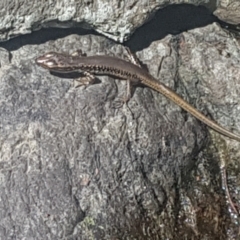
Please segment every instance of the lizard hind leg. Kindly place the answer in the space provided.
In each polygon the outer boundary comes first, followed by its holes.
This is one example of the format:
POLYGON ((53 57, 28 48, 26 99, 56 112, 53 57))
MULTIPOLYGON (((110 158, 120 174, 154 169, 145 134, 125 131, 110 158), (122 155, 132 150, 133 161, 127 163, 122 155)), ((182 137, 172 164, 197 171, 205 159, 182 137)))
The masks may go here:
POLYGON ((131 48, 126 47, 125 48, 127 52, 127 57, 130 62, 140 67, 142 67, 142 66, 136 55, 129 49, 131 48))
POLYGON ((132 93, 133 88, 132 87, 131 81, 127 80, 127 83, 125 93, 121 96, 116 98, 113 103, 113 107, 117 109, 117 108, 121 108, 123 105, 128 103, 128 102, 131 98, 133 94, 132 93))
MULTIPOLYGON (((114 107, 116 108, 120 108, 122 105, 127 104, 127 103, 131 98, 133 96, 135 89, 135 85, 139 84, 137 80, 136 83, 127 79, 126 78, 127 83, 126 88, 126 94, 124 96, 120 97, 116 100, 114 102, 114 107)), ((140 67, 141 67, 141 65, 137 58, 131 51, 128 47, 125 47, 125 48, 127 52, 127 57, 130 62, 140 67)))

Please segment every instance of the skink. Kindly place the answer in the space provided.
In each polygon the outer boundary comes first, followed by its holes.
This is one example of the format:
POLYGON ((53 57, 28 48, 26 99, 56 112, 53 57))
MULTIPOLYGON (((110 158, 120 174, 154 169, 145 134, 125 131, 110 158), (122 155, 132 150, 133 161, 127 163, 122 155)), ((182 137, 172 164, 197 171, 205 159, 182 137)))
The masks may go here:
POLYGON ((121 78, 122 79, 129 80, 136 83, 140 83, 162 94, 166 97, 171 100, 186 111, 204 123, 209 127, 213 129, 223 135, 235 140, 240 141, 240 136, 233 133, 208 118, 184 100, 178 95, 173 91, 162 83, 158 81, 152 76, 144 69, 135 64, 116 57, 102 55, 92 56, 87 56, 71 55, 54 52, 49 52, 44 55, 37 58, 36 63, 42 67, 54 72, 72 72, 79 71, 86 72, 103 75, 109 75, 121 78))

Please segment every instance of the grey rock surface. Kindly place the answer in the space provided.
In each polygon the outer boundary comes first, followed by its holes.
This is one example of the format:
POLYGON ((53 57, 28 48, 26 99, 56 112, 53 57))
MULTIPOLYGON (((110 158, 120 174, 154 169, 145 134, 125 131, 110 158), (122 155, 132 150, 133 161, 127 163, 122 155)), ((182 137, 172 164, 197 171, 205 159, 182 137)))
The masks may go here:
MULTIPOLYGON (((73 87, 73 76, 52 74, 36 65, 34 59, 47 51, 72 52, 77 49, 81 49, 89 55, 106 54, 126 58, 126 52, 123 47, 101 37, 92 35, 80 36, 72 35, 65 38, 47 42, 40 45, 27 45, 9 54, 4 48, 0 52, 1 59, 0 80, 0 169, 0 199, 0 236, 4 239, 155 239, 227 239, 227 233, 236 236, 236 227, 231 225, 220 213, 227 209, 224 196, 214 190, 219 189, 219 165, 207 151, 202 151, 207 145, 207 128, 202 124, 158 93, 146 88, 138 87, 128 104, 118 109, 114 108, 115 101, 125 95, 126 82, 107 76, 98 76, 100 83, 92 85, 86 89, 73 87)), ((240 129, 239 78, 239 63, 240 55, 238 43, 215 24, 204 28, 193 30, 175 37, 168 36, 162 40, 152 43, 149 48, 137 53, 138 57, 148 68, 151 74, 177 92, 200 110, 211 115, 221 125, 240 129)), ((239 144, 228 139, 230 152, 238 159, 239 153, 239 144)))
POLYGON ((190 96, 199 99, 197 102, 205 105, 214 119, 218 121, 222 125, 231 127, 233 131, 240 128, 239 96, 240 92, 240 80, 239 82, 240 67, 238 63, 240 54, 239 44, 236 39, 232 37, 227 31, 222 30, 216 23, 205 28, 193 30, 182 34, 179 52, 180 52, 181 60, 179 71, 185 86, 188 90, 192 88, 197 90, 195 94, 190 96))
POLYGON ((135 0, 133 1, 118 0, 112 1, 100 0, 96 1, 78 0, 65 1, 61 0, 54 1, 48 0, 31 1, 21 0, 15 1, 9 0, 0 1, 0 40, 4 41, 17 36, 29 33, 38 29, 52 27, 66 28, 79 26, 93 29, 100 33, 113 39, 121 42, 134 32, 135 29, 140 26, 150 18, 156 10, 171 4, 182 3, 190 3, 198 5, 206 2, 203 0, 180 0, 142 1, 135 0))
POLYGON ((224 21, 232 24, 239 25, 240 23, 240 2, 237 0, 230 0, 226 1, 224 0, 220 0, 218 4, 218 7, 214 13, 218 18, 224 21))
MULTIPOLYGON (((92 85, 86 89, 73 87, 72 79, 51 75, 47 70, 39 68, 34 61, 37 56, 50 50, 71 52, 75 49, 82 49, 89 54, 105 54, 123 56, 125 52, 123 48, 101 37, 72 35, 63 39, 48 42, 39 46, 26 46, 12 53, 11 63, 2 66, 1 97, 1 135, 2 191, 1 198, 5 199, 0 223, 6 227, 1 233, 3 237, 13 237, 39 239, 44 235, 49 239, 55 239, 81 237, 76 239, 104 239, 144 236, 143 229, 150 225, 159 230, 153 221, 166 206, 173 207, 168 201, 176 194, 172 188, 181 174, 181 169, 188 169, 192 165, 193 149, 201 149, 204 132, 195 119, 185 120, 179 107, 169 103, 163 96, 148 89, 138 88, 128 105, 116 110, 113 106, 114 102, 124 91, 126 84, 123 80, 115 82, 109 76, 99 77, 101 84, 92 85), (14 232, 10 231, 17 224, 18 228, 14 232), (124 232, 113 230, 124 228, 124 232)), ((156 77, 169 80, 166 84, 173 87, 174 83, 173 79, 176 74, 176 54, 168 36, 164 41, 152 46, 151 55, 146 50, 141 54, 147 64, 155 62, 150 70, 156 77), (159 65, 163 65, 163 70, 158 73, 159 65), (171 70, 165 68, 170 62, 171 70)), ((173 232, 165 233, 168 228, 173 229, 170 224, 163 233, 171 236, 173 232)))

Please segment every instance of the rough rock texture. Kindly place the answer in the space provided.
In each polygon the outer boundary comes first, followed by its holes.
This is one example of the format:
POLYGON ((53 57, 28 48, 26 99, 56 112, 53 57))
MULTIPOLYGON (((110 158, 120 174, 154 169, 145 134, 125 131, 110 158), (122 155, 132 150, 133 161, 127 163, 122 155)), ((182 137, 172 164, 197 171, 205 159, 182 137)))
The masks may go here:
POLYGON ((215 24, 208 27, 200 29, 196 29, 187 33, 182 33, 179 52, 181 57, 181 61, 179 69, 180 74, 185 86, 188 90, 192 88, 198 90, 190 97, 199 99, 197 104, 204 104, 208 109, 212 117, 217 120, 221 125, 232 126, 232 129, 240 129, 240 109, 239 105, 240 85, 239 76, 240 70, 239 59, 240 51, 238 42, 227 33, 215 24))
MULTIPOLYGON (((202 124, 158 93, 146 88, 137 88, 129 103, 118 109, 114 108, 116 100, 124 95, 126 83, 107 76, 98 77, 100 83, 91 86, 86 89, 73 87, 72 76, 52 74, 36 65, 34 59, 43 53, 50 51, 72 52, 77 49, 81 49, 89 55, 98 54, 107 54, 127 58, 124 48, 102 37, 91 35, 82 36, 73 35, 39 45, 27 45, 9 54, 3 48, 0 53, 1 58, 0 105, 0 169, 0 200, 0 236, 4 239, 163 239, 235 239, 238 229, 229 219, 224 195, 220 192, 219 169, 218 158, 210 151, 202 149, 208 146, 206 139, 207 128, 202 124)), ((240 129, 239 76, 239 63, 240 57, 239 46, 228 34, 215 25, 211 25, 205 28, 191 31, 175 37, 168 36, 162 40, 152 43, 150 47, 137 54, 141 61, 148 67, 151 74, 176 91, 200 110, 213 116, 215 120, 228 128, 233 127, 240 129)), ((238 157, 239 144, 229 140, 231 153, 238 157)), ((237 183, 238 172, 234 171, 235 180, 233 186, 237 183)), ((228 155, 231 160, 234 155, 228 155)))
MULTIPOLYGON (((239 143, 213 133, 205 126, 158 93, 146 88, 138 87, 127 105, 116 108, 116 102, 124 96, 127 82, 107 76, 97 77, 98 83, 87 88, 74 88, 73 79, 77 74, 52 74, 36 65, 34 61, 36 57, 48 51, 72 52, 80 48, 89 55, 100 54, 113 55, 127 59, 126 52, 122 46, 96 35, 72 35, 43 43, 43 38, 50 33, 42 30, 30 41, 23 37, 6 43, 0 51, 0 239, 66 239, 70 240, 111 239, 239 239, 239 218, 225 199, 226 193, 220 189, 225 187, 220 178, 221 170, 226 165, 230 193, 235 203, 240 207, 239 143), (10 54, 6 49, 13 50, 10 54)), ((133 42, 132 49, 140 50, 137 54, 142 63, 147 66, 151 74, 177 92, 198 109, 227 128, 239 133, 240 127, 240 66, 240 51, 238 42, 216 24, 182 33, 176 36, 165 36, 168 32, 176 34, 210 22, 210 15, 201 8, 190 9, 187 17, 201 13, 199 25, 191 19, 186 18, 189 24, 182 25, 183 14, 176 14, 186 9, 185 5, 170 14, 169 26, 163 21, 169 14, 161 12, 162 19, 155 23, 157 27, 149 32, 143 30, 148 44, 138 46, 133 42), (165 26, 164 33, 158 35, 162 27, 161 23, 165 26)), ((45 27, 87 27, 112 38, 121 41, 133 33, 134 29, 146 22, 156 10, 167 5, 170 1, 107 1, 42 1, 15 1, 5 0, 0 2, 1 15, 0 30, 0 40, 6 40, 45 27)), ((200 4, 204 1, 171 1, 171 3, 189 3, 200 4)), ((238 11, 237 3, 230 2, 228 8, 238 11)), ((145 40, 136 33, 134 38, 145 40)), ((226 1, 221 1, 221 7, 225 7, 226 1)))
POLYGON ((0 1, 0 40, 3 41, 19 35, 30 33, 43 27, 78 27, 78 26, 95 29, 96 31, 113 39, 120 41, 122 41, 128 37, 135 29, 143 24, 157 9, 165 7, 166 5, 178 3, 190 3, 198 5, 206 2, 203 0, 160 0, 146 0, 142 1, 134 0, 129 1, 121 0, 108 1, 104 0, 73 0, 69 1, 59 0, 55 1, 47 0, 20 0, 16 1, 8 0, 0 1))
MULTIPOLYGON (((195 92, 191 92, 190 96, 196 100, 196 105, 198 109, 204 105, 210 115, 221 125, 228 126, 228 129, 235 131, 239 134, 240 124, 240 102, 239 98, 240 92, 240 68, 239 63, 240 49, 238 41, 231 35, 214 24, 205 28, 193 30, 182 34, 179 51, 179 72, 181 80, 188 92, 195 89, 195 92)), ((212 159, 218 160, 221 168, 225 167, 227 169, 229 186, 231 198, 234 199, 235 206, 239 212, 240 200, 240 188, 239 159, 240 155, 239 146, 239 142, 232 141, 219 135, 212 135, 212 144, 208 149, 208 154, 213 157, 207 157, 212 163, 212 159)), ((229 211, 232 221, 229 226, 227 219, 221 219, 227 234, 224 238, 221 234, 215 239, 220 239, 220 235, 224 239, 239 239, 239 215, 234 212, 233 207, 229 207, 229 211), (227 224, 229 228, 226 231, 227 224)), ((221 217, 226 218, 226 212, 221 216, 219 215, 215 224, 219 226, 221 217)), ((216 199, 211 203, 216 204, 219 200, 216 199)), ((222 176, 223 184, 222 186, 225 190, 223 175, 222 176)), ((217 213, 216 208, 213 212, 217 213)), ((198 192, 195 192, 195 198, 198 192)), ((216 193, 216 189, 213 191, 216 193)))
MULTIPOLYGON (((113 108, 114 101, 125 90, 126 84, 121 81, 116 85, 111 77, 100 77, 102 83, 91 86, 87 89, 73 88, 72 79, 62 79, 37 66, 34 62, 34 58, 44 52, 52 50, 61 51, 69 51, 80 48, 89 54, 109 54, 123 56, 123 48, 103 38, 94 36, 78 36, 74 35, 38 46, 26 46, 12 53, 12 64, 3 66, 1 86, 1 145, 3 150, 1 154, 2 174, 2 207, 6 209, 2 214, 3 236, 14 236, 40 239, 44 234, 50 239, 71 238, 82 235, 82 239, 92 239, 135 237, 143 238, 146 230, 150 227, 152 231, 160 231, 157 223, 164 217, 159 215, 165 208, 170 218, 162 234, 173 238, 173 220, 170 209, 174 208, 174 199, 176 195, 175 185, 181 175, 181 169, 189 169, 193 164, 192 159, 196 150, 201 148, 204 135, 196 120, 190 117, 186 122, 179 108, 159 94, 147 89, 138 88, 128 105, 118 109, 113 108), (16 223, 18 227, 14 232, 10 231, 16 223), (22 219, 27 219, 23 225, 22 219), (200 136, 196 140, 195 135, 200 136)), ((167 84, 173 87, 174 83, 173 79, 176 74, 176 53, 169 37, 161 43, 157 43, 152 46, 152 55, 147 50, 142 53, 146 64, 155 63, 150 70, 159 78, 168 79, 167 84), (171 71, 163 66, 170 64, 171 71), (161 64, 164 68, 158 73, 161 64)))
POLYGON ((214 13, 218 18, 226 22, 237 25, 240 24, 240 4, 239 0, 227 0, 229 1, 224 0, 220 0, 218 4, 218 7, 214 13))

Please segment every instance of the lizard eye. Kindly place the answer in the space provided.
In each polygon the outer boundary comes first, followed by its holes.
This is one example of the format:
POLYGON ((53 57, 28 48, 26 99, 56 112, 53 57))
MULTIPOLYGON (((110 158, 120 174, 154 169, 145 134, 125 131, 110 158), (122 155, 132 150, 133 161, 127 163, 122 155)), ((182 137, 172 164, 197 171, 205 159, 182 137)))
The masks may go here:
POLYGON ((42 63, 49 67, 57 66, 56 65, 56 64, 55 60, 51 59, 49 59, 44 62, 42 63))
POLYGON ((43 56, 46 58, 51 58, 55 56, 54 53, 50 52, 46 54, 43 56))

